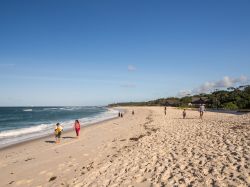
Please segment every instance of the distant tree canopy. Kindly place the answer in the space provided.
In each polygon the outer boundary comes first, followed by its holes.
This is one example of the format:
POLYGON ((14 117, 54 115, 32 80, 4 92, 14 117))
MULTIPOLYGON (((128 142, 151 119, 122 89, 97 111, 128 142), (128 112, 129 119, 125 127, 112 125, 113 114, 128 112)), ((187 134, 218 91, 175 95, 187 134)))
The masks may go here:
POLYGON ((246 85, 248 86, 241 86, 236 88, 232 87, 226 89, 228 90, 217 90, 209 94, 202 94, 190 96, 186 96, 181 98, 173 97, 166 98, 162 98, 155 100, 144 102, 132 102, 120 103, 110 104, 109 106, 113 107, 114 106, 164 106, 185 107, 196 106, 205 103, 208 108, 227 109, 231 110, 244 109, 250 109, 250 85, 246 85))

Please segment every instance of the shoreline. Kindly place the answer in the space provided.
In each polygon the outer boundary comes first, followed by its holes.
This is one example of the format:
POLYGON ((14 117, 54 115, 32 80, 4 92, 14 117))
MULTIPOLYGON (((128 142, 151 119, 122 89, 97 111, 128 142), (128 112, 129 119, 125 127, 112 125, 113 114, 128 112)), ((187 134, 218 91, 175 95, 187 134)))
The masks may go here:
MULTIPOLYGON (((51 134, 43 135, 32 138, 15 143, 12 143, 4 146, 0 146, 0 151, 6 149, 18 146, 24 145, 31 142, 41 140, 47 138, 54 138, 54 134, 52 131, 51 134)), ((106 119, 96 122, 91 123, 86 125, 87 126, 82 125, 82 128, 87 128, 91 126, 98 125, 102 123, 104 123, 115 119, 119 117, 115 116, 114 117, 107 119, 106 119)), ((63 131, 63 134, 66 134, 74 130, 70 129, 67 129, 63 131)), ((117 109, 114 108, 116 107, 112 108, 113 109, 118 110, 116 111, 120 111, 119 107, 118 109, 117 107, 117 109)), ((125 115, 127 111, 125 110, 122 110, 125 115)))
MULTIPOLYGON (((51 134, 46 135, 39 137, 35 137, 31 139, 22 141, 22 142, 12 144, 2 147, 0 147, 0 151, 11 148, 15 147, 20 146, 34 142, 48 138, 55 138, 54 134, 52 131, 51 134)), ((102 121, 92 123, 85 126, 82 126, 81 129, 85 129, 91 127, 91 126, 100 125, 102 123, 103 123, 114 120, 115 119, 119 117, 112 117, 114 118, 104 120, 102 121)), ((65 134, 69 134, 69 132, 75 131, 71 129, 68 129, 63 131, 61 139, 62 139, 65 134)))

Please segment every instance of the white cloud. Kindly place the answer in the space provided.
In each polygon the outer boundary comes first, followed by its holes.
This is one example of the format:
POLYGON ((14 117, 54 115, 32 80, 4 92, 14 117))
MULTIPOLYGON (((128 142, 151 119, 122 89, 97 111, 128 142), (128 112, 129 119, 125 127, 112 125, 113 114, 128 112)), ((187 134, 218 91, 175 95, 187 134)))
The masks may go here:
POLYGON ((200 93, 205 93, 211 91, 213 91, 215 89, 220 89, 234 86, 238 84, 243 84, 247 82, 248 78, 245 76, 241 76, 238 78, 234 78, 226 76, 222 79, 217 81, 211 82, 207 82, 202 85, 193 91, 193 92, 200 93))
POLYGON ((193 93, 192 92, 191 90, 182 90, 178 93, 178 97, 184 97, 189 95, 193 93))
POLYGON ((136 67, 132 65, 128 65, 128 71, 135 71, 136 69, 136 67))
POLYGON ((210 82, 206 82, 197 88, 192 90, 183 90, 178 93, 179 98, 180 97, 187 96, 188 94, 192 94, 207 93, 216 89, 221 89, 235 86, 245 84, 250 80, 245 76, 241 76, 237 78, 233 78, 228 76, 226 76, 221 79, 221 80, 210 82))

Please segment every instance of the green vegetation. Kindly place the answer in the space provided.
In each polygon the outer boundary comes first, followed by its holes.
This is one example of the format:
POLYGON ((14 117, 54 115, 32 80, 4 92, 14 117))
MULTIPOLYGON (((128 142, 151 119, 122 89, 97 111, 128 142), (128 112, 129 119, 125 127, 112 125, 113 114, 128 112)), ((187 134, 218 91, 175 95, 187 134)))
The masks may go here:
POLYGON ((199 105, 200 104, 206 104, 206 107, 210 108, 223 109, 233 110, 242 109, 250 109, 250 85, 246 85, 248 86, 241 86, 237 88, 235 88, 231 87, 226 90, 217 90, 209 94, 202 94, 190 96, 186 96, 181 98, 173 97, 166 98, 162 98, 155 100, 144 102, 134 102, 122 103, 110 104, 109 106, 113 107, 114 106, 164 106, 185 107, 195 107, 199 105))
POLYGON ((238 108, 238 106, 232 102, 227 102, 229 103, 225 103, 223 108, 231 110, 237 110, 238 108))

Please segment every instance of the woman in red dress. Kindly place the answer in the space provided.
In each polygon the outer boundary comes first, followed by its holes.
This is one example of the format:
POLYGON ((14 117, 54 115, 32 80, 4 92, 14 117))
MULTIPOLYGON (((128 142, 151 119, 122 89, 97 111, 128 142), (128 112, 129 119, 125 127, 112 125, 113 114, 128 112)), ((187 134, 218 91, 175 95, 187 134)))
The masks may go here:
POLYGON ((80 127, 81 129, 79 120, 75 120, 74 128, 75 128, 77 139, 79 137, 80 133, 80 127))

